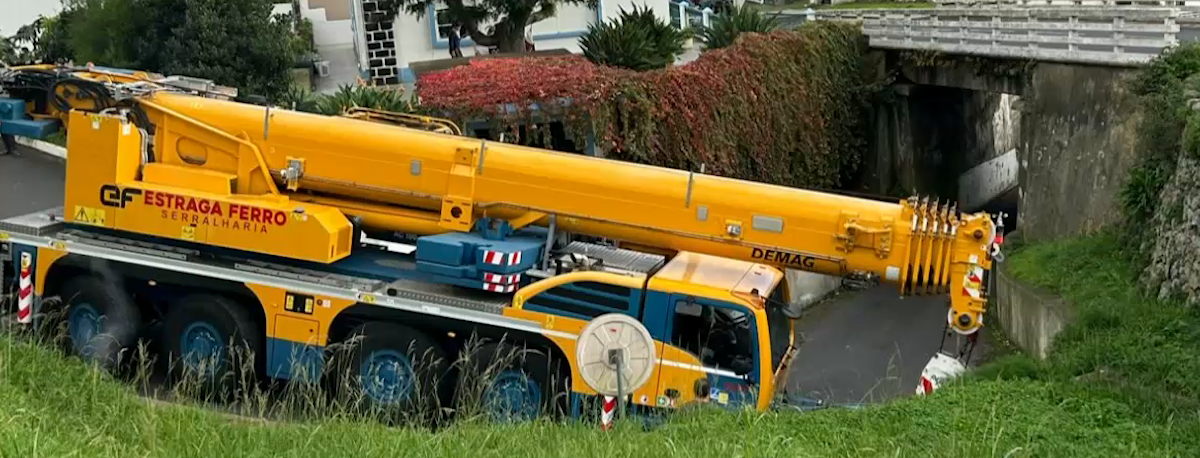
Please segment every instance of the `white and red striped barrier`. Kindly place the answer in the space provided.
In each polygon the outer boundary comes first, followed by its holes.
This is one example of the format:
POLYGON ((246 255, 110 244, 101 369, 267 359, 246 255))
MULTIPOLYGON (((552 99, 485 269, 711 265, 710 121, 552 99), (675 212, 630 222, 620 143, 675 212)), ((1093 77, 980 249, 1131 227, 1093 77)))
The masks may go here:
POLYGON ((488 250, 484 250, 484 263, 494 265, 516 265, 520 264, 522 257, 521 251, 511 252, 504 252, 488 250))
POLYGON ((22 251, 19 276, 19 283, 17 321, 22 324, 32 323, 33 290, 32 281, 32 257, 30 253, 22 251))
POLYGON ((503 285, 515 284, 519 282, 521 274, 504 275, 487 272, 485 272, 483 280, 488 283, 503 285))
POLYGON ((517 284, 506 284, 484 283, 483 286, 483 290, 491 292, 502 293, 507 293, 515 291, 517 284))
POLYGON ((609 430, 612 428, 616 405, 617 398, 612 396, 605 396, 601 416, 601 430, 609 430))

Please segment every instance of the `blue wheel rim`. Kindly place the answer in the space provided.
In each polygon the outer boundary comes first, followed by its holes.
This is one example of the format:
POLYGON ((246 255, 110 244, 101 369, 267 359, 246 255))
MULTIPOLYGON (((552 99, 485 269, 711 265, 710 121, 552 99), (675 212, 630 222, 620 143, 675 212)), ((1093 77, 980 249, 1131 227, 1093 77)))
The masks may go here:
POLYGON ((213 326, 206 322, 199 321, 191 323, 185 327, 180 337, 181 343, 182 362, 186 368, 201 374, 205 377, 211 377, 215 374, 218 367, 224 366, 225 360, 225 337, 213 326))
POLYGON ((87 302, 81 302, 72 305, 68 314, 68 333, 72 342, 72 346, 76 353, 89 358, 92 352, 91 343, 101 332, 101 315, 96 308, 87 302))
POLYGON ((408 356, 395 350, 386 349, 371 352, 364 360, 360 370, 360 377, 365 395, 374 402, 387 405, 393 405, 409 399, 413 395, 416 376, 413 369, 411 361, 408 356))
POLYGON ((542 399, 542 393, 538 383, 522 371, 509 369, 501 372, 488 387, 484 395, 485 405, 492 418, 499 421, 520 421, 531 420, 538 415, 542 399))

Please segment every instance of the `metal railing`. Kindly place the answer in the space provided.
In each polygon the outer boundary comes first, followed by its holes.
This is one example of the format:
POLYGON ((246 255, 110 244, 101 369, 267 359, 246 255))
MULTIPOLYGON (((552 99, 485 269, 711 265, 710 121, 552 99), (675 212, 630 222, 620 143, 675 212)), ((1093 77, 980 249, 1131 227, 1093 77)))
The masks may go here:
POLYGON ((711 18, 714 14, 713 9, 706 7, 702 9, 686 1, 672 1, 669 3, 671 24, 681 30, 688 28, 694 30, 698 30, 703 27, 707 27, 710 23, 711 18))
POLYGON ((838 20, 861 21, 871 47, 904 50, 928 50, 956 54, 1121 66, 1134 66, 1144 64, 1178 42, 1180 8, 1166 7, 1115 6, 1102 8, 1086 7, 1033 6, 999 8, 941 7, 930 9, 882 9, 874 10, 802 11, 807 20, 838 20))

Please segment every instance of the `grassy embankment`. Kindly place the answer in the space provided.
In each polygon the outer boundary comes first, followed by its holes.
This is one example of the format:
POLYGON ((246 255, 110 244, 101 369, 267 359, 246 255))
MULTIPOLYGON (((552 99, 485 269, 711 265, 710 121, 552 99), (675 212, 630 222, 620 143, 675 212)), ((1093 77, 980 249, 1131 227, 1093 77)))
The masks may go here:
POLYGON ((191 406, 159 403, 138 397, 133 388, 43 347, 0 335, 0 456, 456 456, 789 456, 977 456, 1000 457, 1053 456, 1190 456, 1200 449, 1200 378, 1200 312, 1143 298, 1134 289, 1113 237, 1104 236, 1030 247, 1010 257, 1011 269, 1031 282, 1062 293, 1079 310, 1079 322, 1060 336, 1055 354, 1043 364, 1021 356, 1007 356, 927 399, 912 398, 859 410, 831 410, 804 414, 792 412, 764 414, 697 411, 681 415, 659 428, 646 432, 628 422, 609 434, 587 425, 562 425, 545 422, 506 426, 464 421, 436 434, 417 429, 389 428, 336 415, 311 421, 282 423, 233 417, 191 406))

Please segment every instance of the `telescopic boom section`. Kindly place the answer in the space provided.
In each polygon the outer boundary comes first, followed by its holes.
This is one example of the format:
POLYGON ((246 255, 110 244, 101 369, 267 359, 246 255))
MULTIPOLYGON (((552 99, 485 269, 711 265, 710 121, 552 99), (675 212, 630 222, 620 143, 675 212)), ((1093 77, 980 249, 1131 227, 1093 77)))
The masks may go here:
POLYGON ((211 148, 200 159, 186 135, 155 135, 155 150, 161 162, 204 167, 241 175, 237 181, 263 183, 252 192, 264 194, 277 192, 262 181, 261 164, 282 192, 294 200, 337 207, 348 215, 360 217, 365 227, 421 235, 470 230, 480 217, 508 220, 514 227, 549 224, 552 214, 559 230, 615 239, 651 250, 685 250, 834 275, 872 275, 900 285, 903 294, 951 294, 950 326, 962 334, 979 329, 985 304, 980 287, 984 271, 992 266, 989 254, 996 228, 988 214, 960 214, 950 205, 914 198, 890 203, 448 135, 340 117, 323 116, 209 98, 160 92, 141 100, 153 124, 168 127, 185 120, 247 141, 258 148, 214 153, 211 148))

